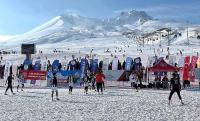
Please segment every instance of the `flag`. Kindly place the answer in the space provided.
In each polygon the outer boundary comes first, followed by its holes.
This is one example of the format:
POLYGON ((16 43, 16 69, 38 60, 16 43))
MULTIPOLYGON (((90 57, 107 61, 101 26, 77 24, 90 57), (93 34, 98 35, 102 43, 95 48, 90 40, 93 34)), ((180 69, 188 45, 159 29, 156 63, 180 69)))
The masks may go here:
POLYGON ((109 58, 104 58, 103 61, 103 65, 102 70, 108 70, 109 62, 109 58))
POLYGON ((189 80, 189 68, 190 60, 190 56, 186 56, 184 60, 184 64, 183 73, 183 80, 189 80))
POLYGON ((190 70, 191 68, 190 73, 190 81, 193 81, 194 83, 195 79, 195 69, 198 58, 197 56, 192 56, 191 63, 191 64, 190 68, 191 66, 190 70))
POLYGON ((130 71, 131 71, 133 64, 133 59, 131 57, 127 57, 126 59, 125 70, 130 71))
POLYGON ((114 58, 112 64, 112 70, 118 70, 118 60, 119 62, 118 58, 114 58))
POLYGON ((96 72, 98 68, 98 59, 94 59, 92 62, 92 69, 91 67, 92 72, 96 72))
POLYGON ((11 63, 10 61, 6 61, 5 64, 4 76, 4 80, 6 80, 10 73, 10 69, 11 63))
POLYGON ((185 57, 180 57, 178 63, 178 67, 184 67, 185 61, 184 63, 185 57))
POLYGON ((81 76, 83 79, 86 75, 87 68, 88 64, 88 60, 86 59, 81 59, 81 76))

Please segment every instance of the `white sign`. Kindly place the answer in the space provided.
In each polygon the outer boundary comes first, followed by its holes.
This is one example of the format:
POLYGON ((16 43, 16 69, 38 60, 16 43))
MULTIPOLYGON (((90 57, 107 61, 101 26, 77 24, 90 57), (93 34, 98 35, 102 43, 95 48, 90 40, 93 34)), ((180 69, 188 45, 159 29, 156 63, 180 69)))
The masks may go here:
POLYGON ((10 69, 11 63, 10 61, 6 61, 5 64, 4 78, 4 80, 6 80, 10 73, 10 69))
POLYGON ((118 70, 118 60, 119 62, 118 58, 114 58, 112 64, 112 70, 118 70))
POLYGON ((102 69, 104 70, 108 70, 109 62, 109 58, 104 58, 103 61, 103 65, 102 69))

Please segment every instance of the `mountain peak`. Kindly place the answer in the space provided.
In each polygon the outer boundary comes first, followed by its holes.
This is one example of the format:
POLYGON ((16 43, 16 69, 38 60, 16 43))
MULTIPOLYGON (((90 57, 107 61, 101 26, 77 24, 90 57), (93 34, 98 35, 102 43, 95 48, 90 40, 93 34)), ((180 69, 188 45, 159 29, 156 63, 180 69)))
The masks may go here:
POLYGON ((83 17, 75 13, 63 13, 65 14, 61 14, 60 16, 65 18, 65 17, 78 18, 83 17))
POLYGON ((118 25, 135 24, 137 23, 142 24, 147 21, 149 20, 153 20, 153 17, 149 16, 146 12, 142 11, 130 10, 132 11, 122 11, 119 15, 112 19, 112 23, 114 23, 118 25))
POLYGON ((125 11, 127 12, 123 11, 121 12, 120 15, 122 17, 133 17, 139 20, 139 19, 144 20, 151 20, 154 18, 150 16, 144 11, 141 11, 131 10, 129 11, 125 11))

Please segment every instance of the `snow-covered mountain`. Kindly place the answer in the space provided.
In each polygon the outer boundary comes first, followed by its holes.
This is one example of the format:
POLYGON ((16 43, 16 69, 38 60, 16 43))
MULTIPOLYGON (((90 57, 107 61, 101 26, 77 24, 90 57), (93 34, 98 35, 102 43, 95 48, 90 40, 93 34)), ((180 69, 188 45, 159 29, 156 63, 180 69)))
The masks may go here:
POLYGON ((129 25, 138 24, 142 24, 146 22, 146 21, 153 20, 153 18, 151 16, 147 15, 147 13, 143 11, 139 11, 131 10, 132 11, 125 12, 121 12, 120 15, 117 16, 113 18, 109 19, 109 24, 117 26, 121 25, 119 26, 121 26, 129 24, 129 25))
MULTIPOLYGON (((122 12, 117 16, 102 20, 101 19, 91 18, 86 17, 75 14, 64 14, 56 17, 40 26, 33 29, 26 33, 19 35, 12 39, 5 42, 0 43, 2 45, 0 48, 7 48, 19 46, 22 43, 35 43, 39 45, 44 44, 50 44, 66 42, 78 43, 84 40, 89 39, 101 38, 118 37, 124 37, 124 33, 129 32, 133 32, 137 34, 136 36, 140 36, 149 33, 155 33, 156 30, 163 28, 170 28, 171 30, 179 32, 185 34, 186 30, 186 24, 175 22, 165 22, 157 20, 150 16, 144 11, 137 11, 133 10, 131 11, 122 12)), ((181 44, 183 41, 179 38, 171 43, 177 44, 181 44)), ((196 32, 199 28, 199 26, 191 26, 192 31, 196 32)), ((151 34, 150 38, 158 35, 151 34)), ((165 39, 162 40, 165 41, 165 39)), ((97 43, 99 42, 94 42, 97 43)))

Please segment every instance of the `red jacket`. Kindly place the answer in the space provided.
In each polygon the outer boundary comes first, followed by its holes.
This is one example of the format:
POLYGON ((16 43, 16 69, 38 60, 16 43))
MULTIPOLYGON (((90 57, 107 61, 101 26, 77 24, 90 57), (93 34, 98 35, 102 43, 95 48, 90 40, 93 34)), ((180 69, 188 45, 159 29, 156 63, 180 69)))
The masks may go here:
POLYGON ((96 83, 103 83, 103 78, 105 78, 105 75, 103 74, 96 74, 95 79, 96 77, 96 83))

